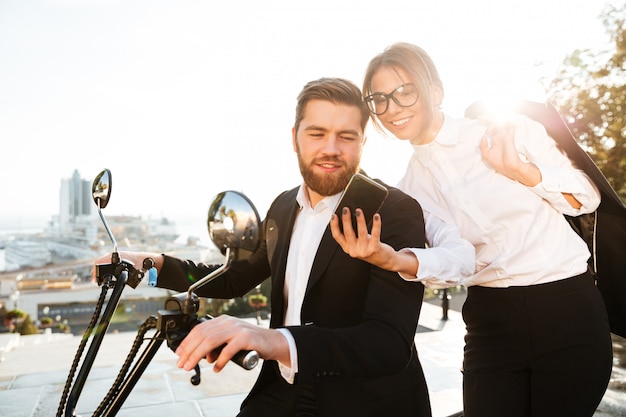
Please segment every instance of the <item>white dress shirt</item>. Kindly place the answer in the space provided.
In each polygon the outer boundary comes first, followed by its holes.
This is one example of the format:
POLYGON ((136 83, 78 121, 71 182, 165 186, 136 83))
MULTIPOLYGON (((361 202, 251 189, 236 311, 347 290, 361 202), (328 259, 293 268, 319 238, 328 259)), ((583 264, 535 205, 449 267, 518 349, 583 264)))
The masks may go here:
MULTIPOLYGON (((542 182, 532 188, 499 174, 483 160, 478 147, 486 126, 480 120, 456 119, 446 116, 441 130, 433 143, 414 146, 414 152, 405 174, 398 187, 419 201, 425 213, 457 226, 462 237, 473 243, 476 254, 475 273, 459 282, 467 286, 478 285, 494 287, 523 286, 555 281, 583 273, 587 268, 587 261, 590 256, 587 246, 566 221, 563 214, 574 216, 595 211, 600 201, 599 192, 582 171, 574 168, 568 157, 557 148, 556 142, 549 137, 542 125, 523 116, 515 119, 515 143, 520 155, 537 166, 541 172, 542 182), (578 210, 571 207, 561 192, 570 193, 583 205, 578 210)), ((420 270, 426 258, 414 249, 420 261, 420 270)))
MULTIPOLYGON (((285 305, 287 306, 284 319, 284 326, 298 326, 303 324, 300 319, 302 306, 308 283, 310 273, 320 242, 334 212, 335 208, 339 201, 341 193, 323 198, 315 207, 311 207, 302 184, 298 192, 296 200, 300 207, 293 227, 287 261, 283 293, 285 305)), ((278 329, 286 338, 289 344, 290 351, 291 367, 279 363, 281 374, 287 382, 292 383, 297 372, 297 349, 291 333, 286 329, 278 329)))
MULTIPOLYGON (((286 308, 284 320, 285 326, 307 325, 301 322, 301 310, 311 269, 321 240, 339 201, 341 193, 322 199, 315 207, 311 207, 302 184, 295 199, 300 208, 293 227, 287 261, 283 292, 286 308)), ((406 279, 419 280, 432 287, 447 287, 472 273, 475 258, 473 245, 461 238, 457 229, 425 213, 425 217, 430 219, 426 222, 427 236, 433 248, 427 249, 410 249, 416 252, 420 263, 417 277, 403 277, 406 279)), ((291 365, 289 366, 279 363, 281 374, 287 382, 292 383, 297 372, 297 349, 291 333, 286 329, 278 329, 286 338, 289 344, 291 365)))
POLYGON ((473 273, 475 262, 475 250, 470 242, 462 238, 458 229, 450 223, 446 223, 424 210, 425 233, 428 244, 427 248, 409 248, 414 253, 418 260, 418 266, 417 275, 413 277, 400 273, 401 277, 406 280, 419 281, 430 288, 445 288, 458 285, 473 273))
POLYGON ((329 225, 332 215, 339 200, 341 193, 324 198, 314 207, 312 208, 304 190, 304 186, 300 186, 296 199, 300 207, 292 232, 286 266, 284 287, 283 291, 286 308, 284 323, 287 326, 304 324, 300 321, 301 309, 305 294, 312 265, 323 235, 329 225))

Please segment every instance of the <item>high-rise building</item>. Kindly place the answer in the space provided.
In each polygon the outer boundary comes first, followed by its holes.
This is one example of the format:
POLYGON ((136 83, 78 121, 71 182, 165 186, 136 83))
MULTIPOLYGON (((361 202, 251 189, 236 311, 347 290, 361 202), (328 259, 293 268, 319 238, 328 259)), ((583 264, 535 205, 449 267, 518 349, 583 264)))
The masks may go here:
POLYGON ((89 216, 92 212, 93 203, 91 193, 91 186, 90 182, 81 178, 77 169, 75 170, 71 178, 62 180, 61 184, 60 213, 61 218, 70 222, 80 216, 86 215, 89 216))
POLYGON ((60 195, 60 206, 56 230, 59 235, 79 242, 84 242, 90 244, 96 240, 97 224, 94 219, 95 215, 95 207, 93 202, 90 181, 81 178, 78 170, 75 170, 71 178, 66 178, 61 181, 60 195))

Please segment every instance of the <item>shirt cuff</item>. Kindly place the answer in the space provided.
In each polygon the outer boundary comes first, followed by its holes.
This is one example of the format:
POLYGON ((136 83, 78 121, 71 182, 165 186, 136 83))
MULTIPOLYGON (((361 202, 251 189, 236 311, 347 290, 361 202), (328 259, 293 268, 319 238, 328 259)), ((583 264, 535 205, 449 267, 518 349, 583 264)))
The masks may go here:
POLYGON ((406 248, 401 250, 402 251, 412 252, 418 260, 418 267, 416 276, 406 275, 408 274, 398 273, 402 278, 407 281, 419 281, 424 278, 419 277, 429 278, 435 276, 436 272, 438 272, 438 268, 436 266, 434 269, 430 266, 437 265, 437 259, 435 256, 431 256, 432 252, 427 249, 423 248, 406 248))
POLYGON ((591 210, 585 210, 590 204, 589 198, 584 186, 574 179, 565 178, 563 175, 559 175, 558 170, 552 169, 548 167, 537 165, 542 175, 542 181, 533 187, 529 187, 535 194, 547 201, 556 209, 565 214, 576 216, 580 214, 591 210), (572 194, 583 206, 579 209, 574 209, 566 199, 562 193, 572 194))
POLYGON ((295 340, 289 330, 283 328, 281 329, 277 329, 285 338, 288 342, 291 361, 290 367, 278 362, 280 372, 282 377, 290 384, 294 383, 295 376, 298 370, 297 367, 297 350, 295 340))
POLYGON ((400 277, 406 281, 419 282, 430 288, 439 289, 460 285, 462 280, 470 276, 474 265, 474 249, 468 242, 466 246, 459 246, 457 251, 446 250, 442 247, 422 248, 408 248, 402 250, 410 250, 418 258, 419 262, 417 276, 410 276, 405 274, 399 273, 400 277))
POLYGON ((546 193, 562 193, 564 192, 574 194, 580 194, 585 192, 584 188, 575 180, 563 177, 563 175, 559 175, 559 170, 556 170, 544 165, 535 163, 541 174, 542 181, 534 187, 531 187, 535 192, 545 198, 546 193))

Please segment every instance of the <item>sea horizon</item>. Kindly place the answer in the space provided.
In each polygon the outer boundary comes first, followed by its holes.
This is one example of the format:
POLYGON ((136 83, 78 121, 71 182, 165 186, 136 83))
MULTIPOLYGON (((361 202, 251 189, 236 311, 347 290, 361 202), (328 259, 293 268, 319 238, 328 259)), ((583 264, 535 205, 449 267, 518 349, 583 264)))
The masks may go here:
MULTIPOLYGON (((178 237, 175 242, 179 244, 186 244, 189 237, 197 239, 197 243, 202 246, 211 247, 213 246, 208 234, 205 224, 189 219, 181 219, 181 221, 174 220, 178 237)), ((46 225, 31 224, 27 227, 2 227, 0 224, 0 244, 12 240, 12 237, 18 235, 22 237, 28 235, 33 235, 41 233, 45 231, 46 225)), ((7 272, 7 267, 4 249, 0 249, 0 272, 7 272)))

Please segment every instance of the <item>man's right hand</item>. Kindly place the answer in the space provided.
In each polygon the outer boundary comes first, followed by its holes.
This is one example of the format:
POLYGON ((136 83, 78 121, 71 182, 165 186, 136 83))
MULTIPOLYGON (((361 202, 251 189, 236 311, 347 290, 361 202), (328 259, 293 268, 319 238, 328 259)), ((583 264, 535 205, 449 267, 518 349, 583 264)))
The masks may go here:
POLYGON ((256 350, 260 357, 267 360, 275 360, 284 364, 290 364, 289 346, 285 337, 277 329, 267 329, 227 315, 221 315, 213 319, 205 321, 195 326, 182 341, 175 352, 179 356, 177 366, 186 370, 192 370, 203 357, 209 362, 214 364, 213 368, 214 372, 220 372, 232 357, 241 350, 256 350))

